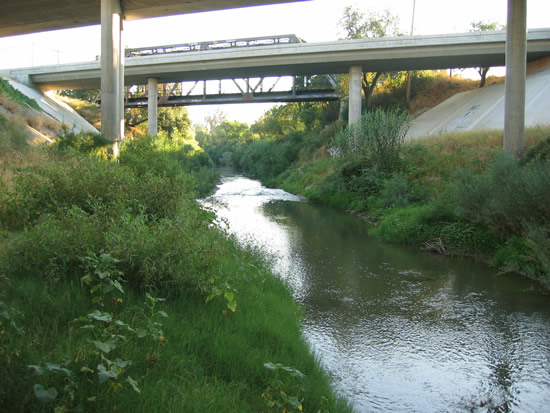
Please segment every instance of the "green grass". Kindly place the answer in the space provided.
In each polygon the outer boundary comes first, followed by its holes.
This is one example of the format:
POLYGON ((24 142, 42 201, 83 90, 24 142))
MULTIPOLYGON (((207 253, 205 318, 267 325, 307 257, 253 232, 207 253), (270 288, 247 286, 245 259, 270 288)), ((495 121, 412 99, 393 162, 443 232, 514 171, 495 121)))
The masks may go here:
POLYGON ((30 107, 39 111, 43 111, 39 106, 35 100, 28 97, 11 86, 8 81, 0 77, 0 94, 5 96, 12 101, 22 105, 30 107))
POLYGON ((206 157, 180 145, 157 145, 145 140, 142 145, 129 146, 128 156, 118 163, 75 152, 69 146, 62 151, 30 149, 23 155, 10 143, 0 175, 0 368, 0 411, 72 412, 221 412, 318 411, 349 412, 350 405, 334 396, 329 379, 305 343, 300 330, 301 311, 283 282, 273 275, 259 256, 238 247, 233 239, 213 225, 213 215, 200 209, 194 198, 206 157))
MULTIPOLYGON (((77 281, 52 283, 32 276, 2 283, 2 292, 8 289, 9 299, 3 298, 12 313, 17 328, 3 328, 2 342, 3 360, 9 357, 10 363, 0 365, 2 381, 0 396, 3 406, 11 411, 52 411, 54 406, 64 406, 66 411, 207 412, 255 412, 270 411, 263 396, 274 375, 264 367, 264 363, 272 362, 294 367, 306 375, 304 382, 285 381, 284 385, 287 393, 303 400, 304 411, 317 411, 324 408, 331 411, 351 411, 344 401, 335 401, 327 378, 310 352, 300 333, 299 318, 301 313, 283 283, 262 269, 254 276, 250 272, 235 284, 240 296, 238 312, 226 310, 221 300, 208 303, 195 294, 182 293, 163 302, 159 308, 169 316, 161 321, 166 340, 162 345, 148 337, 140 340, 130 335, 114 356, 134 362, 120 376, 120 380, 99 384, 95 372, 100 357, 89 353, 90 345, 74 319, 93 310, 90 297, 77 281), (68 400, 62 389, 67 383, 60 374, 49 377, 32 377, 26 365, 43 365, 47 362, 57 363, 71 371, 75 384, 74 401, 68 400), (46 388, 55 387, 59 393, 58 403, 39 404, 33 393, 34 384, 41 384, 46 388), (123 379, 125 374, 137 381, 141 394, 136 393, 123 379), (94 372, 83 371, 85 366, 94 372)), ((143 296, 130 290, 124 294, 124 304, 117 309, 107 302, 101 310, 109 310, 118 317, 134 326, 132 311, 122 309, 142 304, 143 296)), ((243 266, 242 256, 226 263, 237 270, 243 266)))

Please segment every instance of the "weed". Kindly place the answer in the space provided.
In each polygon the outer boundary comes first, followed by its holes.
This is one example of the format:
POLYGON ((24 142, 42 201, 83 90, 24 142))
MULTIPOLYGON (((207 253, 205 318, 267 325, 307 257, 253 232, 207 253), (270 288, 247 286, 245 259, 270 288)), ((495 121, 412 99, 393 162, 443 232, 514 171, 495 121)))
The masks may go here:
POLYGON ((399 159, 399 151, 402 143, 403 143, 411 121, 410 116, 405 112, 397 110, 389 111, 384 111, 380 109, 375 109, 364 114, 359 124, 348 128, 333 137, 332 144, 336 151, 342 155, 358 154, 368 156, 378 170, 388 172, 394 170, 398 167, 399 159))
POLYGON ((267 407, 271 409, 280 409, 285 412, 302 412, 303 408, 302 401, 299 395, 304 392, 304 388, 299 385, 304 380, 305 376, 302 372, 292 367, 285 366, 279 363, 269 363, 264 363, 264 367, 273 373, 264 392, 262 393, 262 397, 266 402, 267 407), (295 396, 287 394, 291 392, 297 392, 298 395, 295 396))

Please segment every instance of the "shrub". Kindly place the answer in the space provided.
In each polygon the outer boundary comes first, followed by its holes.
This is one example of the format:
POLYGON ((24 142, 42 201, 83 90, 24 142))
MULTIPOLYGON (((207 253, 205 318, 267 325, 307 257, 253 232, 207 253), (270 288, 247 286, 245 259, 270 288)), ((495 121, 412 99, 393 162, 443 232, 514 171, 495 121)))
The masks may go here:
POLYGON ((60 136, 56 139, 55 146, 59 151, 64 151, 69 149, 73 149, 83 153, 95 154, 107 159, 107 151, 112 146, 113 142, 107 139, 100 134, 85 132, 75 133, 69 132, 60 136))
POLYGON ((550 135, 546 138, 541 140, 536 144, 528 149, 520 161, 520 164, 523 166, 535 161, 539 161, 544 162, 550 161, 550 135))
POLYGON ((16 229, 33 224, 40 215, 47 213, 56 213, 76 206, 90 214, 98 204, 108 207, 121 203, 135 213, 142 210, 148 215, 157 219, 174 216, 180 207, 182 200, 193 196, 194 183, 190 177, 181 174, 169 179, 149 171, 139 175, 129 168, 93 157, 78 154, 72 151, 70 153, 53 155, 49 162, 18 171, 13 181, 13 190, 4 195, 3 206, 0 210, 0 221, 9 228, 16 229))
POLYGON ((410 187, 405 177, 401 174, 395 174, 385 182, 380 194, 382 199, 381 202, 382 206, 386 208, 391 207, 404 207, 410 204, 414 198, 410 187))
POLYGON ((486 226, 502 236, 508 236, 512 235, 521 236, 524 232, 526 223, 531 223, 543 226, 550 221, 550 179, 550 163, 532 162, 522 168, 517 160, 505 155, 501 155, 496 158, 486 173, 478 175, 464 170, 458 173, 450 191, 450 195, 456 205, 456 211, 459 216, 471 222, 486 226))
MULTIPOLYGON (((501 270, 507 272, 519 272, 525 274, 530 277, 536 279, 543 273, 544 269, 533 250, 529 242, 522 238, 511 236, 495 253, 493 259, 493 264, 501 270)), ((546 242, 540 245, 544 248, 549 245, 548 238, 546 238, 546 242)), ((539 234, 533 234, 537 239, 539 234)), ((546 283, 548 280, 548 271, 546 277, 546 283)), ((538 248, 537 244, 535 247, 538 248)))
POLYGON ((541 226, 530 223, 526 225, 526 231, 525 238, 527 246, 530 248, 531 256, 540 266, 540 271, 534 274, 534 277, 544 284, 548 288, 550 288, 550 225, 541 226))
POLYGON ((498 242, 493 234, 485 228, 479 227, 463 221, 458 221, 454 222, 444 222, 437 226, 437 233, 433 235, 440 238, 451 254, 460 254, 488 256, 492 254, 498 246, 498 242))
POLYGON ((119 159, 120 164, 132 169, 137 176, 152 176, 165 177, 169 180, 176 180, 183 190, 188 192, 190 196, 203 196, 212 191, 219 178, 218 174, 212 169, 213 163, 208 154, 190 144, 173 141, 167 138, 157 137, 146 137, 142 139, 125 143, 122 147, 119 159))

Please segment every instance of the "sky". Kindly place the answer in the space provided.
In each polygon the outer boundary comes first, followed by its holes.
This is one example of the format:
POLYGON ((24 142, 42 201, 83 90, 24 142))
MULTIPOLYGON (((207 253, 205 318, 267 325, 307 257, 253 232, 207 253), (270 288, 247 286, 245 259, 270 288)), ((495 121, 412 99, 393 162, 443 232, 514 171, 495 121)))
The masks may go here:
MULTIPOLYGON (((389 10, 392 15, 398 16, 402 33, 410 33, 414 6, 414 34, 422 35, 467 32, 470 28, 470 23, 479 21, 506 24, 507 0, 463 0, 451 2, 444 0, 313 0, 303 2, 255 7, 182 15, 125 22, 124 43, 128 48, 258 36, 295 34, 308 42, 334 41, 345 36, 338 24, 347 5, 368 13, 389 10)), ((68 63, 94 60, 100 53, 100 26, 90 26, 81 28, 55 31, 19 36, 0 38, 0 69, 62 63, 68 63)), ((219 105, 228 119, 252 123, 273 104, 247 104, 219 105)), ((550 27, 550 0, 527 0, 527 28, 550 27)), ((202 123, 205 115, 212 113, 217 108, 212 106, 188 106, 190 116, 194 123, 202 123)))

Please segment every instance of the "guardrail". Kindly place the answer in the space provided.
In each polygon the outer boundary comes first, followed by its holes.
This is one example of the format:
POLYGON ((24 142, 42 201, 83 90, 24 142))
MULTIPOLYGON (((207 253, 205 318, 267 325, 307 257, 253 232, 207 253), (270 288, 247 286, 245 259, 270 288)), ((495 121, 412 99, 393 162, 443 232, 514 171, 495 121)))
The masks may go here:
POLYGON ((224 49, 263 46, 300 43, 305 43, 305 41, 293 34, 283 35, 255 37, 235 39, 218 40, 202 42, 186 43, 160 46, 136 48, 129 48, 125 50, 125 56, 128 58, 141 56, 145 56, 161 54, 180 53, 224 49))

